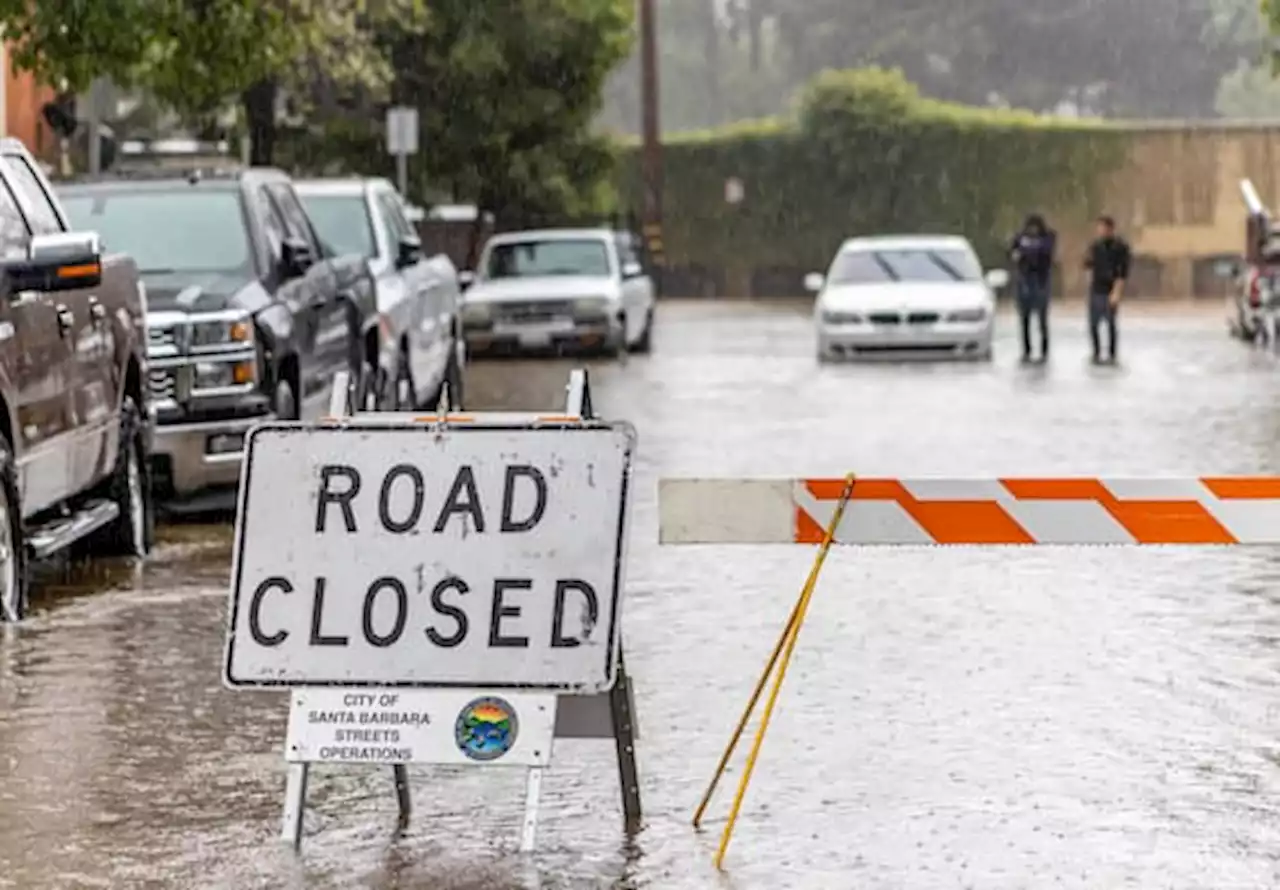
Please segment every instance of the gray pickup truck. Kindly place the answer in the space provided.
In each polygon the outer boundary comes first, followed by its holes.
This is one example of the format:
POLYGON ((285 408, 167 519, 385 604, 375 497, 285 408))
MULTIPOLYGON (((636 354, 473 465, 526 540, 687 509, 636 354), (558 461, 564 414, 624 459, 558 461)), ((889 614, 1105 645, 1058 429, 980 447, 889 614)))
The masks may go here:
POLYGON ((145 301, 134 261, 125 255, 103 255, 93 231, 71 231, 67 215, 42 171, 19 141, 6 138, 0 141, 0 620, 19 621, 27 610, 30 564, 82 540, 92 543, 94 552, 146 556, 155 530, 146 470, 152 441, 146 355, 145 301))
POLYGON ((155 481, 158 495, 171 511, 217 509, 233 504, 247 431, 263 418, 316 418, 326 409, 335 373, 351 371, 356 387, 372 386, 376 378, 378 321, 372 273, 364 256, 334 254, 321 244, 288 176, 270 168, 240 168, 231 170, 184 173, 160 170, 122 178, 65 184, 59 190, 74 221, 98 232, 106 245, 129 251, 137 259, 148 296, 150 383, 156 418, 155 481))

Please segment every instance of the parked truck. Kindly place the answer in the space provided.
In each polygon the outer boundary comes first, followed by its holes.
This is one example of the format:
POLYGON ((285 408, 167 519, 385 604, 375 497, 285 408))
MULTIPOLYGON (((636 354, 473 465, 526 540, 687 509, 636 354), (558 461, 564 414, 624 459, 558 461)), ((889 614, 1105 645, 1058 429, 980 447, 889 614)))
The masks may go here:
POLYGON ((41 169, 19 141, 6 138, 0 141, 0 335, 0 620, 19 621, 27 610, 31 563, 80 542, 87 542, 95 552, 145 557, 151 545, 154 529, 147 466, 152 441, 146 348, 145 299, 134 260, 122 254, 103 255, 93 231, 73 231, 67 213, 41 169))
POLYGON ((267 167, 180 172, 165 170, 68 184, 59 189, 74 220, 99 232, 106 245, 124 249, 136 256, 148 297, 149 383, 156 414, 155 480, 161 500, 173 511, 216 509, 233 503, 247 431, 263 418, 317 418, 326 407, 335 373, 350 370, 357 390, 375 385, 378 355, 365 352, 378 323, 372 276, 365 258, 352 254, 336 255, 321 244, 287 174, 267 167))

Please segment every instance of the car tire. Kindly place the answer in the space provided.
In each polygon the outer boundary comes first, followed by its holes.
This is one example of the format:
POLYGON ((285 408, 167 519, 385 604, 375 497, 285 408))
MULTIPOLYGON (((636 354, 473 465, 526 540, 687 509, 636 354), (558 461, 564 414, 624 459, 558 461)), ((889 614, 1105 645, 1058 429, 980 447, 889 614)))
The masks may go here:
POLYGON ((297 420, 299 415, 296 394, 290 381, 283 379, 277 382, 273 395, 273 405, 277 419, 285 421, 297 420))
POLYGON ((351 383, 350 403, 355 411, 378 412, 386 405, 380 382, 380 375, 368 361, 362 361, 353 372, 354 378, 351 383))
POLYGON ((7 440, 0 435, 0 622, 18 622, 26 616, 29 602, 30 581, 28 571, 28 559, 22 522, 21 505, 17 490, 13 451, 7 440))
POLYGON ((121 410, 120 429, 120 444, 115 468, 101 491, 107 499, 116 504, 119 510, 119 516, 103 530, 94 552, 115 556, 147 557, 154 539, 154 514, 143 444, 143 427, 139 411, 132 398, 126 397, 121 410))
POLYGON ((411 369, 407 355, 402 351, 399 355, 397 361, 397 370, 388 395, 388 403, 394 411, 413 411, 417 405, 417 398, 411 369))
POLYGON ((449 357, 442 383, 434 392, 428 404, 422 407, 429 412, 434 412, 438 410, 444 388, 447 384, 449 396, 448 412, 455 413, 465 409, 465 395, 462 369, 459 360, 456 340, 449 351, 449 357))
POLYGON ((635 344, 631 347, 631 351, 638 354, 647 354, 651 353, 652 332, 654 312, 652 308, 646 311, 645 326, 641 336, 635 344))

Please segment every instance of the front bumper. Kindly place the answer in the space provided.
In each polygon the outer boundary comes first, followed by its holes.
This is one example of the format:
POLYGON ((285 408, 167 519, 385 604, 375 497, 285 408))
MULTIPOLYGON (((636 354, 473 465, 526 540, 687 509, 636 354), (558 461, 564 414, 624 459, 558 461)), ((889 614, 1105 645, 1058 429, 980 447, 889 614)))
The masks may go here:
POLYGON ((868 324, 854 325, 820 325, 818 333, 818 347, 820 354, 832 358, 883 357, 982 357, 990 354, 993 332, 991 321, 976 323, 938 323, 931 325, 910 325, 876 326, 868 324))
POLYGON ((245 438, 254 425, 271 417, 267 415, 258 417, 160 425, 155 428, 155 441, 152 453, 153 476, 157 493, 162 500, 181 500, 216 489, 234 490, 238 484, 243 460, 245 438))
POLYGON ((467 350, 474 353, 490 351, 524 351, 551 350, 559 352, 574 349, 588 350, 620 347, 623 337, 623 327, 620 320, 611 318, 562 318, 538 322, 495 321, 483 323, 470 322, 464 325, 464 336, 467 350))

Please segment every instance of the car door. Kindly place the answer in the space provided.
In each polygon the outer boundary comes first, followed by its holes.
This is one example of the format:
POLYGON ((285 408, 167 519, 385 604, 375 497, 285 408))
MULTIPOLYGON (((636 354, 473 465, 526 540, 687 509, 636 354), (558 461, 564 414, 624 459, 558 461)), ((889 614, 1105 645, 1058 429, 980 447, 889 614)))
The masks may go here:
MULTIPOLYGON (((420 395, 432 393, 443 379, 448 356, 450 328, 450 310, 446 303, 442 276, 438 275, 428 262, 421 261, 400 271, 410 291, 416 295, 414 314, 414 381, 420 395)), ((417 238, 417 232, 404 214, 401 202, 396 194, 388 190, 380 190, 375 195, 380 216, 385 220, 390 238, 393 260, 402 238, 417 238)))
MULTIPOLYGON (((22 494, 23 515, 28 517, 67 498, 73 491, 70 481, 69 434, 73 432, 72 390, 75 373, 71 343, 59 320, 59 305, 65 294, 49 294, 25 291, 10 294, 0 307, 0 342, 5 343, 0 353, 14 357, 9 371, 17 392, 15 440, 12 444, 17 452, 17 481, 22 494)), ((0 179, 0 251, 8 258, 24 257, 30 245, 30 229, 17 200, 4 181, 0 179)))
MULTIPOLYGON (((88 488, 114 465, 118 443, 117 400, 120 383, 114 356, 114 336, 111 323, 94 287, 60 292, 53 310, 72 323, 70 329, 63 332, 71 354, 70 423, 74 431, 68 454, 71 490, 76 491, 88 488)), ((2 158, 33 235, 58 234, 65 231, 65 225, 40 179, 25 158, 6 154, 2 158)))
POLYGON ((311 356, 300 356, 300 380, 303 391, 298 394, 302 419, 318 418, 325 412, 334 377, 339 371, 349 371, 358 333, 351 324, 350 309, 339 297, 336 277, 331 264, 325 259, 309 220, 291 185, 286 182, 270 183, 266 188, 285 225, 287 235, 308 245, 315 260, 300 279, 301 285, 298 293, 300 316, 305 317, 310 333, 311 356))

